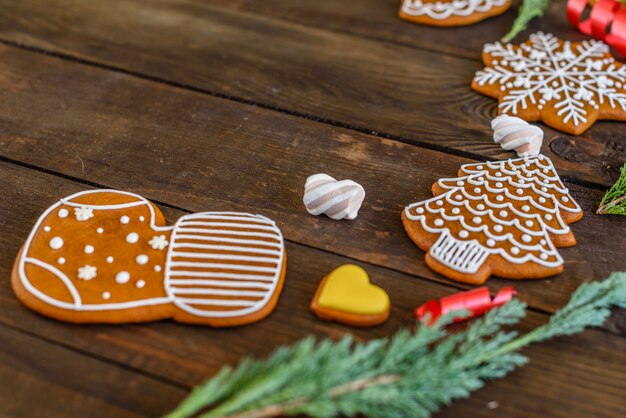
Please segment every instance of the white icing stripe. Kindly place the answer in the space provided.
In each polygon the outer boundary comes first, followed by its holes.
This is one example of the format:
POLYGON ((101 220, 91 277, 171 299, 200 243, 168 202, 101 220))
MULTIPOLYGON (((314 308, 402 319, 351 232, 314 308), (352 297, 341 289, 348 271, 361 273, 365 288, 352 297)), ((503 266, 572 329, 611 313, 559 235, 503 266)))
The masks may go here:
MULTIPOLYGON (((215 220, 240 221, 245 222, 250 224, 254 224, 269 225, 273 226, 276 224, 274 222, 266 218, 253 216, 225 216, 213 215, 197 214, 202 216, 195 216, 187 219, 192 219, 184 222, 186 224, 196 221, 211 220, 215 220)), ((228 225, 232 225, 230 222, 228 225)))
POLYGON ((178 295, 200 295, 223 296, 229 296, 252 297, 264 297, 266 293, 261 291, 235 290, 214 289, 210 288, 186 288, 172 287, 172 290, 178 295))
MULTIPOLYGON (((189 262, 183 262, 173 261, 169 263, 171 268, 179 267, 196 268, 222 269, 229 270, 261 272, 273 273, 276 269, 273 267, 266 267, 250 266, 239 264, 215 263, 189 262)), ((172 274, 179 273, 179 270, 172 270, 172 274)))
POLYGON ((271 284, 257 282, 255 281, 238 281, 234 282, 231 280, 221 280, 199 279, 173 279, 169 282, 174 285, 206 286, 230 287, 243 288, 252 288, 271 289, 271 284))
POLYGON ((182 227, 191 226, 201 226, 222 227, 226 227, 233 228, 242 229, 249 230, 247 229, 258 230, 265 230, 274 231, 276 227, 267 225, 244 223, 212 222, 188 221, 181 224, 182 227))
POLYGON ((169 275, 171 277, 179 277, 214 278, 218 278, 238 280, 256 280, 268 282, 273 282, 275 277, 267 275, 259 275, 243 273, 212 272, 205 272, 175 271, 171 271, 169 275))
MULTIPOLYGON (((248 307, 252 308, 256 307, 260 303, 257 301, 240 300, 220 299, 213 299, 191 298, 177 298, 175 302, 179 302, 185 305, 187 304, 192 305, 210 305, 214 306, 237 307, 248 307)), ((212 314, 211 316, 216 315, 221 313, 225 313, 230 314, 226 316, 239 316, 242 314, 234 315, 232 311, 226 311, 228 312, 220 311, 213 312, 211 311, 206 311, 207 314, 212 314)), ((194 311, 201 312, 205 312, 201 310, 197 309, 194 311)), ((195 314, 199 315, 198 313, 195 314)), ((208 316, 210 315, 203 315, 208 316)))
MULTIPOLYGON (((242 247, 231 245, 214 245, 206 244, 184 243, 173 243, 174 248, 179 249, 193 249, 212 250, 227 251, 232 252, 253 253, 279 256, 281 253, 277 250, 265 249, 250 247, 242 247)), ((182 255, 182 252, 178 253, 182 255)))
POLYGON ((208 228, 204 229, 198 228, 185 228, 185 232, 198 233, 203 233, 213 235, 228 235, 241 236, 256 237, 269 238, 277 240, 277 236, 275 234, 256 232, 239 231, 229 230, 212 229, 208 228))
MULTIPOLYGON (((261 240, 242 239, 221 237, 216 237, 197 235, 185 234, 181 234, 177 235, 177 239, 182 240, 196 240, 203 241, 220 242, 225 242, 238 244, 266 246, 273 247, 281 249, 283 244, 269 241, 261 240)), ((180 245, 187 245, 186 241, 185 243, 180 243, 180 245)), ((243 249, 249 247, 239 247, 243 249)))
POLYGON ((173 258, 181 261, 180 259, 210 259, 221 260, 244 261, 254 263, 264 263, 277 264, 278 257, 273 257, 247 256, 228 254, 205 253, 195 252, 176 252, 173 258))
POLYGON ((446 19, 452 16, 469 16, 476 13, 487 12, 496 7, 504 5, 507 0, 460 0, 440 1, 428 3, 421 0, 404 0, 402 10, 405 14, 413 16, 427 16, 432 19, 437 20, 441 20, 446 19))

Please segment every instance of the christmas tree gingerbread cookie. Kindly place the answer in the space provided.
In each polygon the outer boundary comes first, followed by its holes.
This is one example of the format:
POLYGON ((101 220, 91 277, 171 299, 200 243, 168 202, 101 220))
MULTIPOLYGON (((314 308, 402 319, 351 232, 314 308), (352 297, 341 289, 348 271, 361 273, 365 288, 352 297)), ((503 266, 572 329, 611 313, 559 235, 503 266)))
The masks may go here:
POLYGON ((486 68, 476 73, 471 86, 476 91, 499 100, 499 113, 519 117, 529 122, 542 121, 547 125, 564 132, 579 136, 600 119, 626 121, 626 66, 616 61, 609 52, 608 46, 601 41, 589 40, 578 42, 563 41, 552 35, 539 32, 530 36, 530 40, 520 45, 496 43, 485 45, 482 55, 486 68))
POLYGON ((440 26, 444 27, 469 25, 480 21, 490 17, 499 15, 507 11, 511 5, 511 0, 404 0, 400 9, 399 14, 401 18, 412 22, 434 26, 440 26))
POLYGON ((12 286, 18 298, 28 307, 41 314, 64 321, 80 323, 113 323, 140 322, 171 318, 177 321, 221 327, 247 324, 262 319, 272 311, 276 304, 283 285, 286 258, 282 234, 273 221, 260 215, 232 212, 209 212, 185 215, 172 226, 167 226, 163 216, 157 207, 144 198, 133 193, 110 190, 95 190, 81 192, 60 200, 41 215, 16 259, 12 274, 12 286))
POLYGON ((562 272, 563 260, 555 248, 573 246, 577 242, 568 225, 582 218, 582 211, 562 183, 550 160, 542 155, 502 161, 462 165, 457 178, 440 179, 432 188, 435 197, 406 207, 402 215, 403 224, 409 236, 422 250, 427 251, 426 264, 437 272, 455 280, 473 284, 481 284, 491 275, 514 279, 531 279, 547 277, 562 272))

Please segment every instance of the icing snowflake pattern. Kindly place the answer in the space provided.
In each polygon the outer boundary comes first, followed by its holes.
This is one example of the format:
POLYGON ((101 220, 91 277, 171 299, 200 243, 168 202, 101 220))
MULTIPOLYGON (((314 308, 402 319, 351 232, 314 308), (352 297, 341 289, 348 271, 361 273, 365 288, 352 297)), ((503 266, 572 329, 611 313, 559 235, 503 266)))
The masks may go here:
POLYGON ((82 207, 78 207, 74 208, 75 215, 77 220, 80 221, 85 221, 93 217, 94 216, 92 208, 81 206, 82 207))
POLYGON ((165 235, 158 235, 160 236, 155 236, 148 242, 151 247, 156 250, 164 250, 168 245, 169 244, 165 235))
POLYGON ((553 35, 539 32, 530 36, 529 41, 518 46, 509 44, 496 43, 484 45, 483 58, 487 67, 476 73, 472 87, 479 92, 493 96, 489 91, 493 91, 494 85, 499 90, 496 95, 500 100, 499 107, 500 113, 527 117, 529 121, 538 120, 540 114, 547 124, 569 133, 578 134, 583 132, 597 119, 603 117, 602 108, 607 109, 610 117, 619 112, 626 112, 626 67, 619 63, 609 54, 607 45, 602 42, 591 40, 578 43, 560 40, 553 35), (551 124, 544 116, 556 117, 557 123, 551 124))
POLYGON ((446 19, 452 16, 468 16, 478 12, 485 12, 489 11, 495 7, 503 6, 509 0, 467 0, 439 1, 428 3, 421 0, 405 0, 402 6, 402 11, 408 15, 419 16, 424 15, 436 20, 441 20, 446 19))
POLYGON ((88 265, 84 265, 86 266, 80 267, 78 269, 78 279, 85 280, 90 280, 96 277, 97 275, 97 268, 94 266, 88 265))

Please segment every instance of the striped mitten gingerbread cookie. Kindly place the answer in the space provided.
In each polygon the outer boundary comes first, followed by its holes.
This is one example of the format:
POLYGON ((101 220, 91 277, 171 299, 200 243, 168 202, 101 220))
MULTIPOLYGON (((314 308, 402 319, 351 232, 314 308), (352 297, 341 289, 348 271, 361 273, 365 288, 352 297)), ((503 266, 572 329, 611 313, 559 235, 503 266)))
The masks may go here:
POLYGON ((282 234, 273 221, 263 216, 233 212, 209 212, 185 215, 172 226, 167 226, 163 216, 157 207, 143 197, 132 193, 110 190, 97 190, 81 192, 60 200, 41 215, 18 256, 13 269, 12 284, 17 297, 28 307, 44 315, 61 320, 79 323, 117 323, 150 321, 171 318, 180 322, 201 324, 219 327, 241 325, 260 320, 269 314, 276 305, 284 281, 286 257, 282 234))
POLYGON ((402 213, 403 224, 410 238, 423 250, 427 252, 425 262, 434 270, 452 279, 473 284, 481 284, 491 275, 514 279, 529 279, 546 277, 562 272, 563 261, 556 248, 576 245, 575 238, 568 225, 582 218, 582 211, 562 183, 550 160, 542 155, 502 161, 462 165, 457 178, 441 179, 432 186, 434 198, 408 205, 402 213))

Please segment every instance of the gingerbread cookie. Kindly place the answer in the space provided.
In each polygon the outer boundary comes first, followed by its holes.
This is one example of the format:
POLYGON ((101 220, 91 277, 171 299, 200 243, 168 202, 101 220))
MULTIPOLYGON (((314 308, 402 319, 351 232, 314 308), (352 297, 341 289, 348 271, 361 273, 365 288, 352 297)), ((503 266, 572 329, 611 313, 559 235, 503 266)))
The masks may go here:
POLYGON ((507 11, 511 5, 511 0, 404 0, 400 9, 399 16, 403 19, 413 22, 435 26, 458 26, 469 25, 483 20, 490 17, 499 15, 507 11))
POLYGON ((282 234, 273 221, 263 216, 232 212, 207 212, 182 216, 173 226, 167 226, 163 216, 157 207, 144 198, 133 193, 110 190, 97 190, 78 193, 61 200, 52 206, 40 217, 19 254, 13 268, 12 284, 17 297, 28 307, 44 315, 66 321, 80 323, 111 323, 140 322, 171 318, 177 321, 215 326, 235 326, 257 321, 268 315, 276 305, 283 283, 286 259, 282 234))
POLYGON ((369 276, 364 269, 356 265, 347 264, 339 267, 333 271, 322 280, 311 303, 311 309, 318 317, 343 323, 354 326, 364 327, 377 325, 383 322, 388 318, 390 310, 390 304, 388 295, 383 289, 370 283, 369 276))
POLYGON ((458 173, 459 177, 439 180, 432 187, 435 197, 406 207, 402 215, 403 224, 410 238, 423 250, 427 252, 425 261, 430 268, 452 279, 473 284, 481 284, 492 274, 511 279, 530 279, 547 277, 562 272, 563 260, 555 248, 575 245, 576 241, 568 225, 582 218, 582 211, 562 183, 551 162, 546 156, 540 155, 503 161, 463 165, 458 173))
POLYGON ((527 121, 542 121, 553 128, 575 135, 583 134, 598 119, 626 121, 626 66, 616 62, 609 52, 608 46, 602 42, 591 40, 580 42, 563 41, 552 35, 539 32, 530 36, 530 40, 520 45, 495 43, 485 45, 482 57, 487 68, 477 72, 471 87, 478 92, 499 99, 499 113, 517 116, 527 121))

